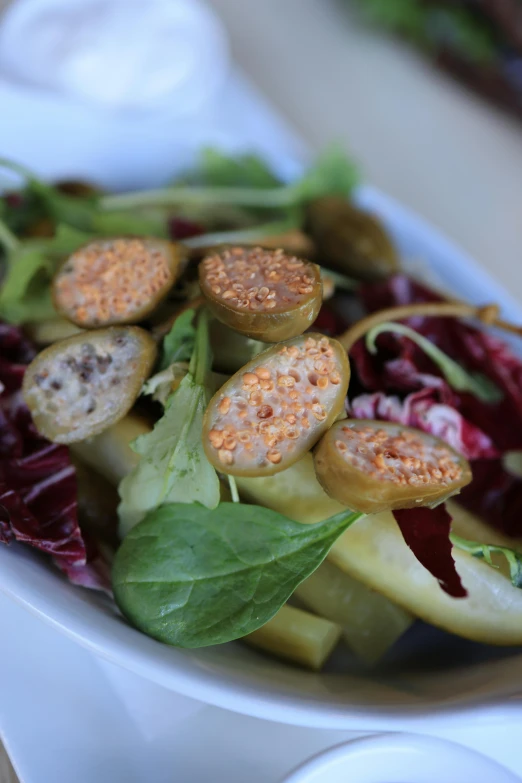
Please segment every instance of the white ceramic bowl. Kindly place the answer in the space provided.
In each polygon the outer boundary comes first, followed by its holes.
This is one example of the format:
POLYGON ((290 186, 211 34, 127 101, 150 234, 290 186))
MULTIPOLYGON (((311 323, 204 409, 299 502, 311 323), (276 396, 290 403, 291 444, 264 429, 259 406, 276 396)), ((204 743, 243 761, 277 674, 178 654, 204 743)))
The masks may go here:
MULTIPOLYGON (((437 665, 421 670, 404 667, 395 674, 364 676, 356 672, 312 674, 263 657, 238 644, 188 651, 171 648, 148 638, 129 626, 106 597, 68 584, 44 558, 24 547, 0 547, 0 589, 73 639, 103 657, 175 691, 224 708, 274 720, 308 726, 380 730, 428 727, 473 715, 475 720, 506 719, 513 712, 522 711, 516 700, 522 695, 522 655, 515 651, 506 656, 445 636, 437 665)), ((440 279, 459 296, 478 303, 494 301, 502 304, 505 317, 521 322, 522 311, 501 288, 462 253, 422 221, 384 195, 370 188, 361 188, 360 202, 380 214, 392 231, 404 257, 425 259, 440 279)), ((113 174, 110 168, 110 154, 103 157, 109 167, 107 179, 117 187, 119 171, 124 174, 122 154, 118 153, 113 174)), ((144 175, 147 170, 144 156, 135 176, 144 185, 151 184, 144 175)), ((190 144, 182 148, 182 164, 189 162, 190 144)), ((94 178, 101 169, 99 158, 91 167, 94 178)), ((154 166, 151 177, 157 182, 159 172, 154 166)), ((82 174, 89 167, 82 161, 82 174)), ((128 184, 125 175, 120 185, 128 184)))
POLYGON ((323 752, 301 766, 282 782, 285 783, 371 783, 494 783, 520 783, 520 779, 503 767, 483 755, 455 743, 419 735, 398 733, 366 737, 348 742, 323 752))

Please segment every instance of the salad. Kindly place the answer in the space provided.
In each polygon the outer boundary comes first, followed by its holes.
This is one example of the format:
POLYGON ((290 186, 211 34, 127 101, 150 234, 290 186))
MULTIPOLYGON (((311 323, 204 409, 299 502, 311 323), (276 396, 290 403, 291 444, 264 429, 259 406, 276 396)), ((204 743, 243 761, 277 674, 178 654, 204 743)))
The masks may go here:
POLYGON ((361 210, 351 198, 358 179, 356 168, 338 149, 325 152, 295 183, 283 183, 258 157, 205 150, 197 167, 162 189, 110 195, 85 182, 46 183, 17 164, 2 160, 2 170, 23 180, 0 199, 0 240, 3 275, 0 297, 0 543, 20 542, 45 552, 72 583, 110 593, 129 623, 157 640, 187 649, 239 640, 313 670, 321 668, 340 642, 368 665, 378 662, 417 618, 471 640, 500 645, 522 644, 522 460, 522 362, 497 335, 522 331, 503 320, 494 302, 478 307, 450 298, 405 273, 392 237, 377 216, 361 210))

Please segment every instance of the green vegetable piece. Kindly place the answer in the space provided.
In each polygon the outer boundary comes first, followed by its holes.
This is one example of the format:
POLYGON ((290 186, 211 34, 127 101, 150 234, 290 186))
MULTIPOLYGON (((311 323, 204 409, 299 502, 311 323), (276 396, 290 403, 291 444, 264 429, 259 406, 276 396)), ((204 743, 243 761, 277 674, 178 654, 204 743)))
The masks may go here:
POLYGON ((210 360, 207 315, 203 310, 198 320, 195 344, 188 371, 175 391, 166 399, 164 415, 155 423, 153 431, 137 438, 131 447, 142 456, 135 469, 123 479, 119 487, 121 502, 119 507, 120 531, 123 536, 150 511, 164 504, 174 502, 191 503, 196 501, 212 508, 219 504, 220 492, 219 480, 204 451, 201 436, 204 414, 210 394, 208 389, 210 360))
POLYGON ((364 281, 374 281, 396 273, 400 267, 398 256, 392 241, 380 221, 374 216, 357 208, 345 199, 335 196, 324 196, 313 201, 308 205, 306 213, 305 230, 309 233, 317 248, 317 256, 321 263, 352 278, 364 281))
POLYGON ((79 248, 65 262, 55 275, 53 282, 53 299, 58 312, 80 327, 86 328, 139 322, 154 310, 159 303, 168 293, 182 272, 187 257, 181 245, 154 238, 122 237, 95 240, 79 248))
POLYGON ((267 349, 266 343, 247 337, 222 323, 216 319, 212 323, 210 335, 213 358, 213 365, 215 369, 225 374, 231 375, 235 373, 262 351, 267 349))
POLYGON ((239 476, 254 476, 269 475, 284 470, 302 457, 331 425, 343 410, 350 374, 350 370, 346 354, 336 340, 319 334, 308 333, 290 341, 272 347, 258 355, 225 383, 210 401, 203 423, 203 444, 209 461, 222 472, 239 476))
POLYGON ((86 439, 101 432, 126 415, 136 400, 144 381, 150 373, 156 357, 156 344, 147 332, 137 327, 114 327, 76 335, 49 346, 36 356, 26 370, 23 383, 23 394, 38 431, 51 441, 68 444, 86 439))
POLYGON ((391 510, 437 505, 458 492, 471 481, 471 472, 468 462, 440 439, 416 429, 389 422, 345 419, 334 424, 320 441, 314 454, 314 462, 317 478, 326 492, 337 501, 355 510, 370 514, 391 510))
POLYGON ((258 247, 254 248, 233 247, 205 259, 199 266, 199 278, 201 290, 213 315, 220 321, 245 336, 266 342, 279 342, 299 335, 309 328, 319 313, 322 302, 322 283, 319 269, 316 265, 285 254, 282 250, 270 251, 258 247))
POLYGON ((9 234, 0 220, 0 242, 6 250, 6 273, 0 293, 0 317, 8 322, 15 323, 37 322, 57 316, 51 298, 50 281, 60 259, 75 250, 89 235, 66 226, 58 225, 54 238, 21 241, 9 234))
POLYGON ((189 361, 194 350, 196 333, 196 329, 193 323, 196 310, 189 308, 181 313, 175 320, 169 332, 164 338, 163 342, 161 360, 159 368, 160 371, 168 368, 171 364, 189 361))
POLYGON ((316 671, 320 671, 339 641, 341 634, 341 629, 339 625, 324 618, 290 605, 284 605, 270 621, 256 631, 242 639, 247 644, 277 657, 316 671))
POLYGON ((281 183, 264 160, 258 156, 249 153, 236 156, 232 156, 212 147, 207 147, 202 150, 199 156, 198 166, 195 170, 180 178, 177 183, 184 182, 188 184, 202 184, 226 187, 235 186, 258 188, 273 188, 281 183))
POLYGON ((515 588, 522 588, 522 554, 516 550, 501 546, 484 544, 466 539, 459 536, 454 533, 450 533, 450 539, 452 544, 459 549, 487 562, 491 566, 496 567, 491 557, 495 554, 502 555, 506 559, 509 569, 511 582, 515 588))
POLYGON ((327 194, 337 194, 347 197, 358 182, 358 172, 353 163, 340 147, 334 146, 323 152, 302 177, 289 184, 274 185, 270 188, 265 164, 259 162, 255 172, 251 159, 248 165, 248 175, 245 166, 240 176, 232 161, 230 174, 224 174, 222 165, 218 176, 203 160, 203 167, 187 178, 200 184, 191 185, 183 182, 169 187, 154 190, 105 196, 98 202, 102 210, 123 210, 154 206, 182 206, 187 207, 230 204, 246 208, 273 210, 290 216, 290 210, 294 210, 294 225, 299 225, 301 214, 294 209, 311 200, 327 194))
POLYGON ((118 606, 131 623, 150 636, 174 646, 192 648, 224 643, 251 633, 269 621, 283 605, 300 583, 321 564, 334 541, 361 516, 346 511, 316 525, 302 525, 266 508, 225 502, 212 511, 199 504, 178 504, 165 505, 151 513, 127 535, 116 555, 113 568, 113 589, 118 606))
POLYGON ((445 353, 432 342, 408 326, 399 323, 385 322, 369 330, 366 336, 366 345, 371 354, 377 353, 376 339, 381 333, 390 332, 402 335, 411 340, 426 353, 433 362, 439 367, 448 383, 452 388, 458 391, 471 393, 483 402, 490 403, 498 402, 503 396, 501 390, 487 377, 479 373, 470 373, 445 353))

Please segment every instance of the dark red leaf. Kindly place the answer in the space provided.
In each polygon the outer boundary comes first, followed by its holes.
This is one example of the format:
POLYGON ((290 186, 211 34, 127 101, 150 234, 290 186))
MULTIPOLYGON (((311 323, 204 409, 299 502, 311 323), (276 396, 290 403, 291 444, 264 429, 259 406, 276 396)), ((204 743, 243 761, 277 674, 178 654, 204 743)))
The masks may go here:
POLYGON ((457 572, 452 554, 452 548, 449 536, 452 518, 443 504, 433 509, 421 508, 398 510, 393 512, 405 541, 421 564, 438 580, 443 590, 453 597, 458 598, 466 597, 467 593, 457 572))
POLYGON ((35 356, 35 350, 19 329, 0 323, 0 542, 6 544, 16 541, 27 544, 51 555, 54 562, 74 583, 110 591, 109 564, 94 538, 88 540, 88 548, 79 526, 76 475, 67 447, 46 441, 36 430, 21 394, 21 386, 26 365, 35 356))
POLYGON ((334 336, 342 331, 345 325, 330 307, 328 304, 323 304, 316 319, 310 328, 310 330, 319 332, 329 336, 334 336))
POLYGON ((73 584, 92 589, 100 590, 112 596, 111 564, 111 560, 100 546, 97 540, 83 533, 87 551, 87 559, 84 565, 79 563, 70 561, 66 558, 62 557, 53 560, 54 562, 73 584))
MULTIPOLYGON (((374 356, 370 355, 362 340, 351 351, 352 366, 363 390, 407 393, 423 388, 436 389, 441 403, 451 405, 470 423, 488 435, 499 451, 522 449, 522 361, 500 340, 456 318, 415 317, 406 322, 470 371, 479 372, 491 379, 503 394, 503 399, 496 404, 482 402, 472 394, 457 393, 449 387, 438 368, 411 340, 397 335, 381 335, 378 339, 379 352, 374 356)), ((397 276, 380 283, 368 284, 361 287, 360 294, 368 313, 387 307, 419 302, 440 301, 441 296, 404 276, 397 276)))
POLYGON ((168 222, 169 237, 173 240, 181 240, 200 235, 205 234, 205 229, 203 225, 197 222, 181 217, 171 217, 168 222))
POLYGON ((513 537, 522 537, 522 478, 513 475, 505 470, 500 459, 495 460, 480 460, 472 462, 473 481, 462 490, 458 498, 459 503, 493 527, 502 531, 507 535, 513 537))
POLYGON ((10 208, 17 208, 22 206, 23 202, 23 197, 21 193, 17 192, 7 192, 4 197, 5 201, 10 208))

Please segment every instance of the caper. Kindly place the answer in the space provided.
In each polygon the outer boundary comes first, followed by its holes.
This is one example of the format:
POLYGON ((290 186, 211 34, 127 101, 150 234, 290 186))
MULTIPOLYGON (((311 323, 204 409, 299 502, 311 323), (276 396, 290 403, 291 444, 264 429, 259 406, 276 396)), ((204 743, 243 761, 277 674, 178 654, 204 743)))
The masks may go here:
POLYGON ((316 265, 293 256, 286 255, 283 250, 267 250, 260 248, 233 247, 203 260, 199 267, 200 286, 209 308, 216 318, 239 333, 264 342, 279 342, 299 335, 309 328, 319 313, 322 301, 322 285, 319 269, 316 265))
POLYGON ((379 421, 345 419, 335 423, 321 439, 314 452, 314 465, 319 482, 332 498, 354 510, 369 514, 383 511, 436 505, 454 494, 471 481, 471 471, 467 461, 439 438, 416 429, 399 424, 379 421))
POLYGON ((353 278, 365 281, 376 280, 398 272, 400 266, 396 250, 385 228, 377 217, 354 206, 344 199, 336 196, 326 196, 310 202, 307 208, 305 224, 306 229, 316 245, 318 258, 321 263, 353 278))
POLYGON ((349 380, 350 370, 346 354, 335 340, 318 334, 307 334, 263 351, 225 383, 209 403, 203 423, 203 443, 209 461, 222 472, 234 475, 251 476, 271 475, 285 469, 301 458, 317 441, 343 410, 349 380))
POLYGON ((63 264, 54 277, 52 288, 54 304, 59 313, 82 328, 92 328, 117 324, 136 323, 145 318, 169 292, 183 270, 186 254, 181 245, 153 238, 123 237, 94 240, 84 245, 74 252, 63 264))
POLYGON ((156 355, 156 344, 149 334, 139 327, 110 327, 79 334, 51 345, 36 356, 26 370, 23 385, 23 394, 39 432, 49 440, 60 443, 70 443, 83 440, 101 432, 124 416, 130 410, 153 366, 156 355))

